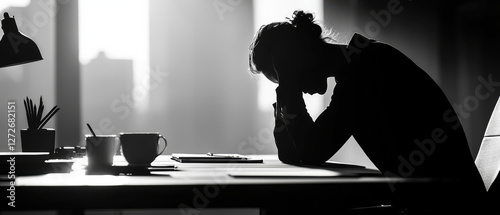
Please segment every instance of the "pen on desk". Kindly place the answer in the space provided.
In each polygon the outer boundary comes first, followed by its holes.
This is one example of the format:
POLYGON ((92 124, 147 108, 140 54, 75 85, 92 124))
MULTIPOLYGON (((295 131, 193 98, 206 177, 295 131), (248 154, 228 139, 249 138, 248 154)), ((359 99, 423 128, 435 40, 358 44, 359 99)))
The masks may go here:
POLYGON ((229 158, 236 159, 240 159, 244 160, 248 159, 247 157, 236 155, 220 154, 215 154, 211 152, 207 152, 207 156, 215 157, 226 158, 231 159, 229 158))

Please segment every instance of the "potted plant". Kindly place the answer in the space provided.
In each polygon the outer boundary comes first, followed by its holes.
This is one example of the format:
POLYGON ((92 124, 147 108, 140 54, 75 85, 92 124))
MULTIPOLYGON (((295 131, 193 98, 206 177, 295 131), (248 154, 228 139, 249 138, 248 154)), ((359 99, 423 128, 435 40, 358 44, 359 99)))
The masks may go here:
POLYGON ((40 101, 38 109, 35 103, 34 105, 32 100, 27 97, 24 101, 28 125, 28 129, 21 129, 21 136, 22 152, 49 152, 49 154, 53 154, 55 145, 55 130, 51 128, 43 128, 46 124, 60 109, 56 106, 54 107, 43 117, 44 106, 43 101, 41 96, 40 101))

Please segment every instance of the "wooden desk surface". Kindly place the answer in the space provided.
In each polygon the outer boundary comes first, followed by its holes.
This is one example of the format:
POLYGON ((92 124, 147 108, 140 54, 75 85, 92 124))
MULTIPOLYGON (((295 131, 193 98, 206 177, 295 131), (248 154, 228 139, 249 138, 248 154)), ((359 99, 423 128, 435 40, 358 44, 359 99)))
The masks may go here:
MULTIPOLYGON (((389 203, 391 195, 390 183, 406 182, 406 179, 387 179, 375 173, 377 171, 360 168, 336 168, 328 170, 340 174, 334 177, 318 177, 314 175, 307 177, 233 177, 228 174, 238 171, 255 171, 261 169, 270 169, 274 171, 303 171, 308 174, 312 168, 300 167, 284 164, 279 161, 276 155, 258 155, 265 161, 261 163, 225 163, 216 164, 180 163, 170 160, 170 156, 162 155, 155 160, 154 165, 177 165, 177 171, 164 171, 145 176, 91 175, 86 175, 84 168, 85 159, 76 159, 72 173, 54 173, 30 176, 16 176, 15 195, 17 209, 104 209, 123 208, 127 209, 150 208, 175 208, 193 210, 210 207, 221 207, 232 208, 237 207, 252 208, 274 207, 278 205, 298 205, 306 207, 344 208, 359 204, 374 204, 389 203)), ((116 156, 114 164, 122 164, 126 161, 120 156, 116 156)), ((6 203, 0 208, 5 208, 6 203)))

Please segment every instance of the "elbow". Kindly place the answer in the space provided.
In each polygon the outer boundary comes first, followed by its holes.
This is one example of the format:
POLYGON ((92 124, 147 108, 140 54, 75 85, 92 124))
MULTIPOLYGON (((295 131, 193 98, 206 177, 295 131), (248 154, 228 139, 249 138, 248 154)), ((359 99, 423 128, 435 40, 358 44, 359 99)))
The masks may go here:
POLYGON ((323 159, 313 158, 303 158, 302 161, 303 164, 312 165, 319 165, 323 164, 328 160, 323 159))
POLYGON ((307 153, 303 153, 301 157, 301 161, 303 164, 312 165, 319 165, 324 164, 327 160, 328 162, 329 157, 326 156, 321 153, 318 153, 311 152, 307 153))
POLYGON ((328 159, 324 159, 320 157, 314 156, 307 156, 303 154, 297 153, 278 153, 278 157, 281 162, 288 164, 299 164, 316 165, 320 165, 325 163, 328 159))
POLYGON ((281 162, 288 164, 297 164, 301 163, 300 157, 295 153, 280 153, 278 150, 278 157, 281 162))

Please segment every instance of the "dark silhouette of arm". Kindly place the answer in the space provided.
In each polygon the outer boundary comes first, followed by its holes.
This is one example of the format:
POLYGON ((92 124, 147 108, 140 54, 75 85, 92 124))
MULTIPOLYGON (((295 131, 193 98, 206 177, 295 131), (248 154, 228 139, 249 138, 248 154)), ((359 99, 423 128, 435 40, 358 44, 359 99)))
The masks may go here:
MULTIPOLYGON (((310 116, 307 111, 300 88, 300 71, 304 71, 305 66, 300 62, 304 61, 297 57, 299 54, 290 54, 291 57, 285 58, 286 55, 276 55, 274 59, 279 81, 279 86, 276 90, 277 96, 277 102, 275 105, 275 127, 274 134, 280 160, 289 163, 296 163, 319 164, 323 163, 333 156, 348 139, 353 133, 354 126, 358 112, 361 108, 359 104, 360 92, 358 80, 355 78, 343 78, 342 82, 337 83, 330 105, 323 112, 315 121, 310 116)), ((349 57, 349 61, 358 58, 360 54, 365 52, 364 50, 372 41, 356 33, 352 39, 354 42, 349 44, 344 57, 349 57)), ((292 47, 282 45, 276 50, 283 50, 287 53, 298 53, 302 50, 296 50, 292 47)))
POLYGON ((323 163, 333 156, 348 139, 351 136, 352 128, 354 124, 354 114, 355 108, 350 106, 354 97, 342 92, 348 90, 342 85, 337 85, 335 92, 329 107, 314 121, 312 119, 307 111, 306 106, 303 99, 302 92, 291 87, 280 85, 277 89, 277 102, 275 105, 275 125, 274 134, 280 160, 286 163, 295 163, 318 164, 323 163))

